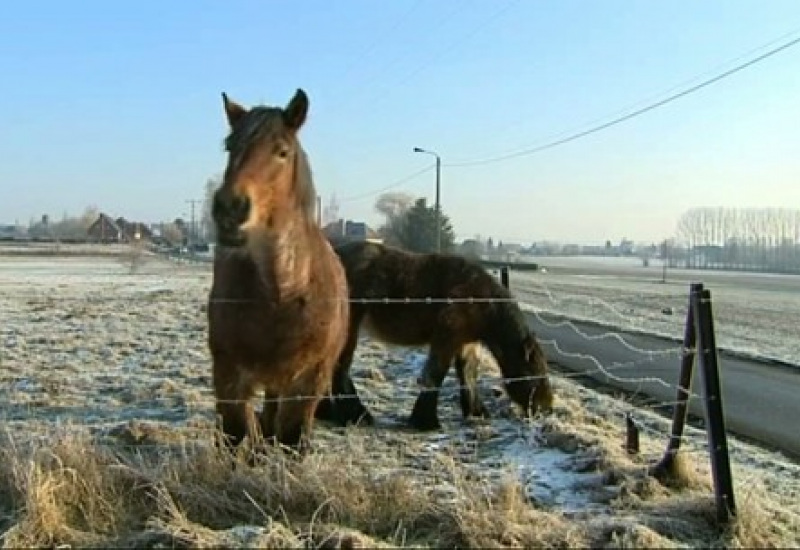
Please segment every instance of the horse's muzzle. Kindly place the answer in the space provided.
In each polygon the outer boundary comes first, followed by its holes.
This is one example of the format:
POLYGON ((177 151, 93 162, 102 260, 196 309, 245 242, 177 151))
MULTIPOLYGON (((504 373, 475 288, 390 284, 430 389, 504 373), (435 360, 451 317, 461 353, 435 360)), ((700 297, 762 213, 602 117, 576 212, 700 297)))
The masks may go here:
POLYGON ((236 196, 222 187, 214 195, 212 205, 212 218, 215 222, 217 241, 219 245, 231 247, 243 246, 247 238, 241 228, 249 216, 250 208, 249 198, 236 196))

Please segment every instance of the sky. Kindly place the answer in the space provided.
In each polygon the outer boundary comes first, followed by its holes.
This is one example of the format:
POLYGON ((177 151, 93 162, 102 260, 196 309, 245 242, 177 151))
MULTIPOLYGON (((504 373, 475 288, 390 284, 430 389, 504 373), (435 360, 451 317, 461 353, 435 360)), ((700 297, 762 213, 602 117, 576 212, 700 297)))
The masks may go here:
POLYGON ((442 160, 441 203, 460 239, 479 236, 524 244, 549 240, 590 244, 626 238, 653 243, 674 235, 679 215, 699 206, 800 208, 800 46, 791 48, 688 96, 601 132, 531 155, 481 165, 453 166, 540 145, 614 118, 730 68, 800 34, 800 1, 677 0, 657 2, 646 0, 355 0, 233 1, 190 0, 119 2, 84 0, 77 2, 32 0, 2 3, 0 24, 0 223, 24 223, 41 216, 79 215, 90 204, 115 216, 152 222, 190 216, 189 199, 202 199, 205 182, 225 169, 222 141, 227 131, 220 93, 244 104, 285 105, 298 87, 310 95, 310 114, 300 136, 311 161, 316 188, 326 204, 335 195, 341 217, 381 224, 373 205, 384 187, 434 200, 435 180, 432 169, 398 185, 394 184, 430 165, 434 157, 412 152, 415 146, 438 152, 442 160))

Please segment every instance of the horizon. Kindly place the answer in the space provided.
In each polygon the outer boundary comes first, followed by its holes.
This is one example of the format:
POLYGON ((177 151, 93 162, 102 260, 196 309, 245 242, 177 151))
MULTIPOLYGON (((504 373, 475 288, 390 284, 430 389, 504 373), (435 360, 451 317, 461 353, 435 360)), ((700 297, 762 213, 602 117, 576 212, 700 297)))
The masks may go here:
MULTIPOLYGON (((800 4, 787 0, 763 4, 754 1, 656 4, 615 0, 592 5, 572 0, 552 6, 514 0, 508 2, 399 0, 379 5, 362 0, 331 4, 310 0, 284 5, 242 1, 232 7, 205 1, 191 3, 118 5, 89 0, 76 6, 47 2, 8 5, 0 27, 0 70, 10 85, 0 109, 4 162, 0 164, 0 195, 14 199, 0 202, 0 222, 81 214, 88 205, 124 218, 158 221, 189 217, 188 199, 202 199, 205 182, 223 170, 225 160, 221 143, 227 131, 220 94, 224 91, 240 103, 284 105, 299 86, 311 99, 309 120, 299 136, 309 155, 317 190, 325 205, 335 193, 340 202, 339 217, 380 225, 373 206, 379 190, 431 165, 431 156, 412 153, 414 146, 436 151, 442 156, 442 210, 451 219, 459 242, 477 235, 520 244, 543 242, 590 244, 628 240, 657 243, 674 235, 679 216, 693 207, 800 207, 800 174, 794 136, 800 124, 800 48, 791 48, 703 89, 617 125, 541 152, 482 165, 457 167, 452 164, 495 157, 545 144, 627 114, 722 72, 800 34, 800 4)), ((392 189, 433 200, 434 172, 429 170, 392 189)))
MULTIPOLYGON (((605 246, 607 240, 616 246, 624 240, 632 242, 636 246, 650 246, 657 243, 639 239, 624 237, 618 240, 610 239, 604 239, 597 241, 586 242, 572 241, 562 241, 547 239, 537 239, 533 237, 524 238, 520 241, 505 240, 489 234, 480 236, 484 244, 491 238, 495 245, 505 245, 529 247, 534 244, 548 245, 553 244, 565 246, 576 245, 583 247, 590 247, 605 246)), ((153 229, 160 225, 172 224, 177 219, 165 220, 154 220, 136 219, 123 215, 117 215, 98 208, 97 217, 104 214, 116 222, 119 218, 123 218, 130 223, 141 223, 153 229)), ((27 230, 31 227, 41 222, 41 218, 31 217, 26 224, 17 220, 12 223, 0 219, 0 227, 11 226, 27 230)), ((71 214, 64 212, 61 217, 55 218, 50 217, 50 223, 57 223, 66 219, 74 220, 81 217, 82 213, 71 214)), ((465 241, 473 240, 476 236, 467 236, 461 237, 456 234, 456 244, 461 244, 465 241)), ((338 222, 348 221, 357 223, 363 221, 341 217, 338 222)), ((190 225, 192 220, 181 218, 182 223, 190 225)), ((367 224, 369 229, 376 230, 374 226, 367 224)), ((196 220, 197 225, 201 224, 201 220, 196 220)), ((323 227, 328 225, 323 223, 323 227)))

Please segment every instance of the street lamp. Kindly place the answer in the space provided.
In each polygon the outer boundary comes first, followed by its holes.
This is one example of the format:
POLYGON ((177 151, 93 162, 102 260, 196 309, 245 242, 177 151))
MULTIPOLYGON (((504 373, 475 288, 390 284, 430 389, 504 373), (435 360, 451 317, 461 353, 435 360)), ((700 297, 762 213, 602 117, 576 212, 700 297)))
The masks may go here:
POLYGON ((441 233, 440 210, 440 186, 441 164, 440 156, 435 152, 423 149, 419 147, 414 147, 413 151, 417 153, 429 154, 436 158, 436 181, 435 204, 436 241, 437 245, 437 252, 441 253, 441 233))

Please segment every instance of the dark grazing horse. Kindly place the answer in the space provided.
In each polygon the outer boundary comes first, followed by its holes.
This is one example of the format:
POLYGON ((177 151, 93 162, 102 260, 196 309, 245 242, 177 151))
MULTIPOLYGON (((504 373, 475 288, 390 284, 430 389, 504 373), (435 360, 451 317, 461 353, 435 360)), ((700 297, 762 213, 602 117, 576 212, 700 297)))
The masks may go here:
POLYGON ((342 423, 372 423, 372 417, 358 397, 349 372, 360 329, 363 325, 377 340, 403 346, 429 345, 429 353, 421 378, 424 387, 415 404, 410 419, 411 426, 421 430, 435 429, 440 426, 437 415, 438 393, 444 378, 454 361, 461 386, 461 405, 464 416, 486 416, 486 409, 478 397, 475 386, 477 365, 467 360, 468 346, 481 343, 491 352, 502 372, 507 393, 528 415, 552 406, 553 395, 547 374, 546 358, 515 300, 479 263, 457 255, 412 253, 381 244, 361 241, 342 244, 335 249, 346 271, 351 301, 351 310, 349 334, 334 377, 332 395, 318 409, 318 417, 342 423))
POLYGON ((218 232, 208 310, 208 341, 213 363, 213 384, 223 433, 230 444, 235 447, 246 437, 259 442, 262 437, 306 452, 319 399, 329 391, 334 368, 347 337, 349 308, 346 281, 342 265, 315 220, 316 197, 308 159, 297 136, 306 118, 309 103, 306 94, 299 89, 285 108, 258 106, 248 109, 222 95, 230 131, 225 143, 229 156, 222 184, 213 197, 212 215, 218 232), (249 400, 263 390, 264 408, 258 421, 249 400))

